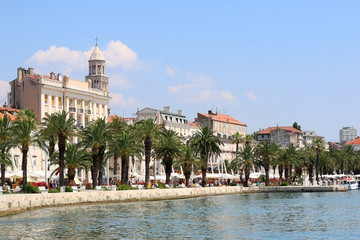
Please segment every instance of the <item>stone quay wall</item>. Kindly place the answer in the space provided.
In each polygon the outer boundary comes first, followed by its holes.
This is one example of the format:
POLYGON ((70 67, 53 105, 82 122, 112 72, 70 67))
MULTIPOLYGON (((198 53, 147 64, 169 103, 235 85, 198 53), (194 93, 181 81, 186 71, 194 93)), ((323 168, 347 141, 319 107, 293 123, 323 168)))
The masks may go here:
POLYGON ((347 186, 316 186, 312 187, 296 186, 262 187, 254 187, 230 186, 227 187, 186 188, 162 189, 137 190, 117 191, 106 191, 88 190, 81 192, 48 193, 36 194, 4 194, 0 195, 0 216, 18 213, 24 211, 42 207, 61 206, 66 205, 79 204, 106 203, 128 201, 141 201, 158 200, 173 199, 188 198, 206 196, 231 194, 250 193, 279 192, 324 192, 347 191, 347 186))

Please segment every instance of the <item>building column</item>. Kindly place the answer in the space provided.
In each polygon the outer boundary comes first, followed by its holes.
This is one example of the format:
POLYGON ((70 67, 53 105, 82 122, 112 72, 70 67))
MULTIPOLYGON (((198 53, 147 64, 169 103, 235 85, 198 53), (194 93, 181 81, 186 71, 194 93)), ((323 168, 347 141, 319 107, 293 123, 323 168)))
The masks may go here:
POLYGON ((59 99, 58 96, 55 96, 55 112, 58 112, 59 111, 58 100, 59 99))
POLYGON ((76 122, 76 126, 78 126, 77 111, 77 100, 78 99, 74 98, 74 108, 75 110, 74 114, 74 118, 76 122))
POLYGON ((97 104, 95 102, 93 105, 93 120, 96 120, 97 119, 96 115, 97 113, 96 108, 97 104))
POLYGON ((66 105, 64 106, 64 110, 67 112, 69 112, 69 97, 66 97, 66 105))
POLYGON ((91 101, 89 101, 89 106, 90 114, 89 121, 92 121, 93 119, 93 106, 91 101))
POLYGON ((48 112, 50 116, 52 112, 52 95, 48 95, 48 112))
POLYGON ((45 117, 44 111, 45 109, 44 110, 45 106, 45 96, 42 92, 41 96, 40 105, 40 118, 41 120, 44 116, 45 117))
POLYGON ((99 104, 99 117, 102 118, 103 117, 102 108, 102 104, 99 104))
POLYGON ((83 111, 83 112, 81 116, 81 124, 84 128, 85 126, 85 102, 82 98, 81 103, 81 107, 83 111))
POLYGON ((106 105, 104 105, 104 111, 105 111, 104 115, 107 120, 108 118, 108 106, 106 105))

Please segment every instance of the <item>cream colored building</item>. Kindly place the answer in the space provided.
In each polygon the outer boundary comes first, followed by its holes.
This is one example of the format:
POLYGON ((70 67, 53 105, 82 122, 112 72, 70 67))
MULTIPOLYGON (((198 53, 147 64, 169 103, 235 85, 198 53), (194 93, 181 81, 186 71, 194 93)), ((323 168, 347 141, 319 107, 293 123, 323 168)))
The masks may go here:
POLYGON ((304 147, 304 143, 303 132, 291 126, 279 126, 275 127, 269 127, 262 131, 258 132, 258 139, 256 139, 260 142, 265 141, 269 141, 274 142, 283 147, 287 147, 291 145, 295 147, 296 148, 300 148, 304 147))
MULTIPOLYGON (((89 67, 89 71, 84 80, 76 80, 66 75, 56 74, 52 71, 48 76, 36 73, 32 67, 27 69, 21 68, 17 68, 17 76, 14 80, 10 82, 11 91, 8 95, 8 104, 13 108, 21 109, 28 108, 32 109, 37 114, 39 121, 48 114, 50 114, 64 110, 68 112, 76 121, 77 127, 80 129, 86 126, 89 122, 98 118, 108 118, 110 112, 109 103, 110 99, 109 90, 109 79, 105 73, 105 60, 97 44, 96 45, 93 52, 88 61, 89 67)), ((45 170, 45 162, 48 158, 45 153, 35 146, 31 146, 28 164, 29 173, 41 171, 45 170)), ((11 152, 13 161, 20 171, 21 164, 21 152, 17 149, 12 149, 11 152)))
POLYGON ((208 126, 212 130, 214 135, 218 136, 223 144, 221 147, 221 151, 222 151, 220 156, 215 157, 213 156, 208 163, 215 166, 219 166, 224 163, 224 160, 232 161, 236 156, 235 154, 236 150, 236 146, 231 140, 232 135, 238 132, 244 137, 246 136, 247 132, 247 125, 243 123, 228 115, 212 112, 210 109, 207 114, 205 113, 198 113, 195 122, 200 126, 208 126))

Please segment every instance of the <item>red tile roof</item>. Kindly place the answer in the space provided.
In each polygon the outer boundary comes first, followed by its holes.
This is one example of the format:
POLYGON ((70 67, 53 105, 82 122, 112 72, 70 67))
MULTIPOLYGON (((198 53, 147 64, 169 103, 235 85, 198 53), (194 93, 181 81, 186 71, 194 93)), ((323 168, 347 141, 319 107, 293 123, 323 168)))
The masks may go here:
POLYGON ((243 123, 228 115, 217 113, 207 114, 203 113, 199 113, 199 114, 204 116, 208 118, 211 118, 212 120, 221 122, 234 124, 237 125, 245 126, 247 125, 243 123))
POLYGON ((199 126, 195 123, 190 121, 188 122, 189 124, 190 125, 194 127, 199 128, 199 126))
POLYGON ((289 126, 283 126, 281 127, 269 127, 262 131, 258 132, 258 134, 270 134, 272 130, 274 130, 278 128, 283 130, 292 132, 293 133, 301 133, 303 132, 293 127, 289 126))
POLYGON ((359 137, 355 139, 346 143, 346 145, 360 145, 360 138, 359 137))

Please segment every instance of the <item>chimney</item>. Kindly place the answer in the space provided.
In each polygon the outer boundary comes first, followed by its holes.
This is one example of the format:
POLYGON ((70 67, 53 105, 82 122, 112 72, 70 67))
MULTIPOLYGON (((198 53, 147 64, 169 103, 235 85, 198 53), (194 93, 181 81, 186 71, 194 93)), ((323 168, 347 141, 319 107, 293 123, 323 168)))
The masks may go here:
POLYGON ((58 72, 56 79, 60 81, 62 80, 62 75, 59 73, 58 72))
POLYGON ((25 69, 24 69, 20 67, 18 68, 17 69, 17 77, 20 82, 24 77, 25 73, 25 69))
POLYGON ((50 75, 50 79, 55 80, 56 80, 56 76, 54 72, 51 72, 50 75))
POLYGON ((164 106, 164 112, 171 113, 171 107, 169 106, 164 106))
POLYGON ((178 114, 181 115, 183 115, 183 111, 182 110, 178 110, 178 114))
POLYGON ((211 115, 213 114, 212 110, 208 110, 208 114, 211 115))
POLYGON ((30 75, 34 75, 34 69, 29 67, 28 70, 28 74, 30 75))

